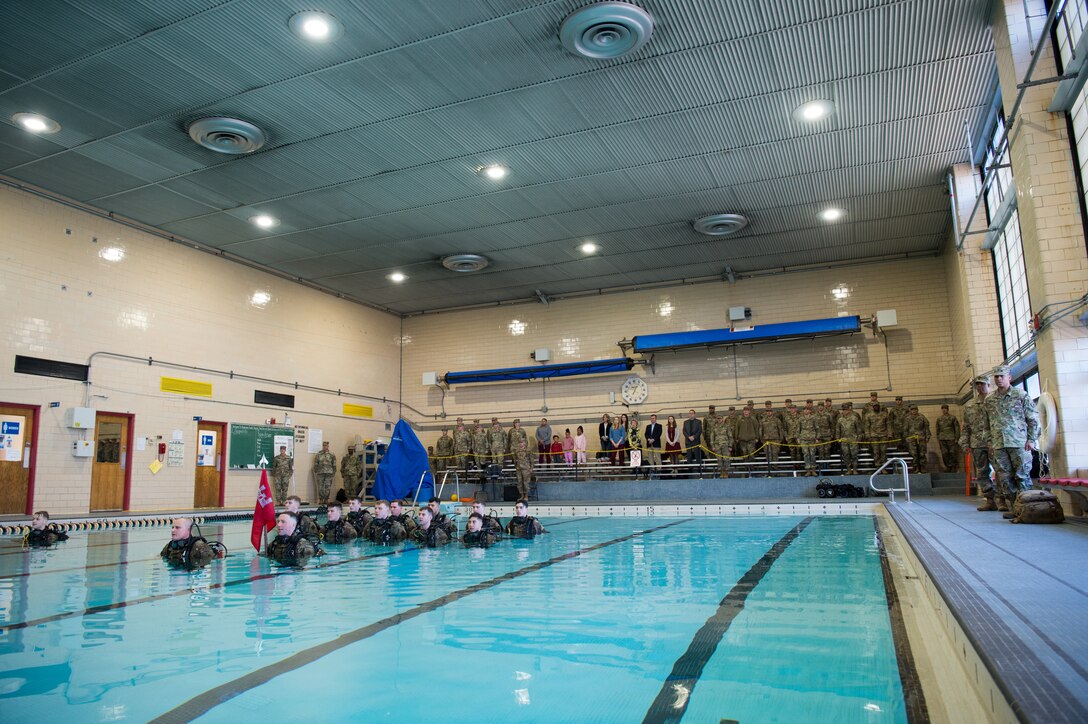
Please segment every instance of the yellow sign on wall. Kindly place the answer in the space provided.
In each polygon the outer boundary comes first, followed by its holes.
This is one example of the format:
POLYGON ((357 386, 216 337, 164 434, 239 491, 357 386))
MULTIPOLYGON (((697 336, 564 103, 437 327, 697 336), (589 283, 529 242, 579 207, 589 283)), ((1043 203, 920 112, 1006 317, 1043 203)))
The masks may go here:
POLYGON ((343 414, 358 417, 373 417, 373 407, 347 403, 343 403, 343 414))
POLYGON ((160 377, 160 391, 205 397, 212 397, 212 384, 198 381, 167 377, 160 377))

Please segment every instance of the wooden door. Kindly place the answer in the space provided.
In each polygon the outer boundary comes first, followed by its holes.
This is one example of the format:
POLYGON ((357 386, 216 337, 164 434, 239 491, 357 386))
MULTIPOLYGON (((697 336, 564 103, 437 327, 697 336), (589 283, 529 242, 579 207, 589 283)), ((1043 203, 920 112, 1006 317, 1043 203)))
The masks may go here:
POLYGON ((223 470, 224 472, 223 441, 225 433, 225 423, 218 423, 202 421, 198 424, 195 464, 194 508, 206 508, 219 507, 223 470))
POLYGON ((128 439, 130 421, 128 417, 99 412, 96 416, 95 431, 95 451, 92 472, 90 511, 123 510, 124 499, 126 472, 129 462, 128 439))
POLYGON ((32 477, 34 428, 35 408, 0 404, 0 514, 28 514, 32 477))

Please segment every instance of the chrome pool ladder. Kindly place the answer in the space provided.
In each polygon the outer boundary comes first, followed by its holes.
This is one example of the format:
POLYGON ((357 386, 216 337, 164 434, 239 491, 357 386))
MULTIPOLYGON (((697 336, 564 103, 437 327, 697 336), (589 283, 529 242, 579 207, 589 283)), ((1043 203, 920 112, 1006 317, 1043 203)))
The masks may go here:
POLYGON ((895 503, 895 492, 901 492, 905 493, 907 503, 911 502, 908 466, 904 458, 894 457, 889 459, 882 465, 870 476, 869 485, 870 489, 879 493, 888 493, 890 498, 890 502, 895 503), (903 488, 879 488, 875 486, 874 480, 880 472, 893 463, 898 463, 902 470, 903 482, 903 488))

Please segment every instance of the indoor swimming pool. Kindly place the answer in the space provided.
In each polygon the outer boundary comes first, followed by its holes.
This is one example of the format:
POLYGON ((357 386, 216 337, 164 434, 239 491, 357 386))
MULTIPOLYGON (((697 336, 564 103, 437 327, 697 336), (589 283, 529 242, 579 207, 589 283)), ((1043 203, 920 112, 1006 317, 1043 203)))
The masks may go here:
POLYGON ((6 720, 57 719, 68 721, 191 721, 440 719, 536 722, 903 722, 920 720, 925 710, 906 643, 894 619, 872 516, 746 516, 742 517, 545 519, 549 533, 532 541, 504 540, 490 549, 382 547, 366 542, 327 546, 328 553, 302 570, 279 568, 252 554, 248 521, 204 526, 204 536, 225 541, 231 555, 193 574, 168 569, 157 556, 170 533, 165 527, 74 534, 54 549, 23 551, 15 539, 0 540, 0 703, 6 720))

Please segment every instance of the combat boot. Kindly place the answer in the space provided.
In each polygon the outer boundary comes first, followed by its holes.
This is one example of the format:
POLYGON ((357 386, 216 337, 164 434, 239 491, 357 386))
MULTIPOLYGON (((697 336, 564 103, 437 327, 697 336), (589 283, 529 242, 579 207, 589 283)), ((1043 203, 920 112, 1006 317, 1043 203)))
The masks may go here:
POLYGON ((990 495, 985 497, 984 502, 975 509, 978 511, 996 511, 999 509, 995 503, 994 496, 990 495))
POLYGON ((1004 496, 999 496, 996 498, 997 506, 997 510, 1002 512, 1006 512, 1010 510, 1009 503, 1009 499, 1004 496))

